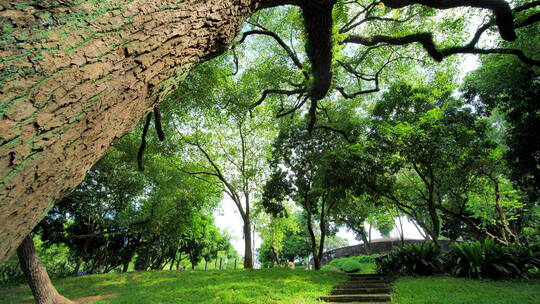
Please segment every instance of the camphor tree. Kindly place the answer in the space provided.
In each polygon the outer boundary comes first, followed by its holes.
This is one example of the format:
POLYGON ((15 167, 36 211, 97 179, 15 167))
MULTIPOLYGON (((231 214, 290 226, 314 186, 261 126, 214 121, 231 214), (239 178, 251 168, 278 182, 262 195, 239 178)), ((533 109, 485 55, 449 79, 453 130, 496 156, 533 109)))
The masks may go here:
POLYGON ((264 267, 274 266, 272 265, 280 266, 287 262, 294 262, 294 260, 287 260, 281 255, 284 244, 284 239, 289 235, 295 234, 299 232, 298 222, 294 216, 291 206, 284 205, 284 211, 287 216, 282 216, 264 213, 263 207, 256 209, 257 221, 257 226, 256 228, 260 235, 262 241, 261 246, 258 251, 258 258, 264 267), (272 256, 269 260, 268 256, 272 256))
POLYGON ((437 85, 417 86, 401 83, 392 86, 373 107, 369 114, 372 120, 368 133, 360 138, 359 142, 332 153, 329 158, 331 165, 325 176, 328 183, 342 187, 357 196, 365 198, 383 208, 397 209, 417 223, 434 242, 443 234, 453 239, 472 235, 476 238, 490 238, 504 246, 515 241, 516 233, 510 228, 509 217, 514 224, 523 210, 523 204, 519 202, 519 196, 506 185, 503 191, 504 181, 500 149, 491 138, 492 126, 490 120, 482 117, 459 99, 452 96, 453 85, 446 76, 435 78, 437 85))
MULTIPOLYGON (((355 6, 359 12, 370 13, 380 2, 337 2, 333 0, 258 0, 152 1, 42 1, 38 4, 13 0, 1 3, 0 17, 2 25, 1 98, 0 150, 1 190, 0 222, 4 223, 0 232, 0 262, 4 262, 54 203, 81 182, 85 173, 105 152, 115 140, 134 127, 143 115, 149 112, 175 89, 191 66, 221 53, 233 39, 244 20, 258 10, 283 5, 293 5, 301 8, 307 31, 308 48, 305 53, 309 59, 308 80, 302 88, 309 100, 312 117, 316 117, 317 101, 323 98, 331 87, 333 8, 355 6)), ((425 8, 429 12, 450 9, 485 9, 490 16, 469 41, 458 45, 436 45, 432 33, 416 32, 397 35, 375 34, 366 37, 353 33, 341 41, 349 45, 390 46, 419 43, 435 61, 457 53, 504 54, 516 56, 529 65, 537 65, 538 61, 516 48, 486 48, 478 45, 479 39, 495 29, 503 40, 517 40, 521 29, 538 22, 537 1, 509 4, 502 0, 485 1, 481 0, 448 1, 430 0, 392 0, 384 3, 385 7, 397 9, 405 19, 391 18, 390 24, 412 22, 416 28, 441 19, 427 15, 409 19, 409 15, 425 8)), ((355 10, 351 10, 350 25, 381 23, 380 16, 361 14, 355 19, 355 10)))
POLYGON ((253 268, 252 235, 252 210, 254 200, 260 191, 260 181, 265 179, 267 168, 266 164, 270 147, 270 140, 276 133, 269 110, 263 106, 251 111, 245 106, 251 102, 254 90, 247 86, 249 78, 253 76, 248 73, 242 73, 240 81, 231 76, 226 64, 220 65, 227 61, 218 61, 201 67, 194 78, 186 82, 172 97, 167 110, 170 116, 169 123, 175 126, 170 139, 180 141, 182 148, 173 154, 177 157, 179 165, 175 164, 178 170, 189 175, 199 183, 205 183, 218 186, 234 203, 242 219, 245 248, 244 257, 244 268, 253 268), (216 79, 215 74, 221 76, 216 79))
POLYGON ((284 203, 289 199, 295 202, 306 213, 306 223, 311 245, 311 252, 315 269, 320 269, 325 243, 325 238, 329 235, 330 226, 329 219, 334 208, 339 201, 334 195, 333 188, 327 187, 321 182, 321 175, 327 163, 322 161, 326 153, 345 142, 339 134, 322 130, 315 130, 310 134, 303 125, 298 123, 283 127, 273 145, 271 165, 272 173, 264 188, 263 205, 268 212, 277 215, 285 214, 284 203), (313 227, 316 222, 318 227, 313 227))

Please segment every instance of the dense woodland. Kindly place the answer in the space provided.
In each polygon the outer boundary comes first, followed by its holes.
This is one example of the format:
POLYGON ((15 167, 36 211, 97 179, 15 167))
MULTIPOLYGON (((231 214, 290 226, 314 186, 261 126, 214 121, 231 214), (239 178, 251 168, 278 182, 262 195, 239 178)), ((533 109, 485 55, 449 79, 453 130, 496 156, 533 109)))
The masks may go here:
MULTIPOLYGON (((339 228, 347 228, 369 249, 372 229, 386 236, 406 218, 413 222, 427 241, 448 240, 492 242, 500 247, 525 248, 539 259, 540 233, 540 36, 540 1, 459 1, 455 5, 444 1, 337 1, 261 2, 266 9, 255 11, 220 56, 200 63, 158 105, 153 103, 134 130, 116 139, 105 155, 87 171, 84 179, 75 189, 54 203, 14 255, 0 269, 1 281, 24 277, 18 262, 24 260, 23 245, 34 246, 50 274, 56 276, 117 271, 215 267, 220 259, 244 268, 284 266, 291 262, 320 268, 324 251, 346 245, 336 234, 339 228), (234 202, 246 252, 236 252, 231 244, 231 234, 216 227, 213 217, 224 197, 234 202), (255 233, 263 242, 256 251, 253 243, 255 233)), ((21 25, 3 23, 2 44, 21 25)), ((12 80, 2 69, 2 87, 12 80)))

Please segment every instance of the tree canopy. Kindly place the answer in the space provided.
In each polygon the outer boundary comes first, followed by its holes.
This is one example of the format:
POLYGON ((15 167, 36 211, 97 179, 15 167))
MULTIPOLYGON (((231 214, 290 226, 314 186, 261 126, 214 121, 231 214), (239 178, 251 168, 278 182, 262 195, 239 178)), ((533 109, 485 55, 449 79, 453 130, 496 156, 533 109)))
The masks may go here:
POLYGON ((258 254, 267 266, 311 259, 318 270, 328 241, 340 227, 349 227, 363 243, 370 243, 372 227, 386 234, 403 218, 411 219, 427 239, 492 239, 500 245, 538 242, 540 161, 538 123, 540 2, 536 1, 431 0, 349 1, 340 0, 168 1, 97 2, 83 1, 47 1, 42 4, 14 1, 1 5, 0 68, 2 91, 0 139, 2 201, 0 209, 1 234, 0 262, 4 262, 33 228, 45 246, 66 245, 73 270, 108 271, 133 262, 138 269, 179 268, 188 259, 192 267, 223 254, 236 257, 228 235, 217 227, 212 216, 224 196, 233 200, 242 223, 245 268, 254 267, 252 233, 260 233, 264 241, 258 254), (476 60, 477 67, 466 66, 476 60))

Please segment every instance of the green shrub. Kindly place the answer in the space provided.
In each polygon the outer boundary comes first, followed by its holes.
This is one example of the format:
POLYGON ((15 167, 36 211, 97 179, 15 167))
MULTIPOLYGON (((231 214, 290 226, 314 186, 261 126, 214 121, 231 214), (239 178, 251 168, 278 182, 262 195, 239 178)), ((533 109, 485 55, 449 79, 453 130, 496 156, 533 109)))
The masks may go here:
POLYGON ((322 266, 320 270, 323 271, 330 271, 332 269, 338 268, 329 264, 322 266))
POLYGON ((408 274, 429 275, 440 272, 441 272, 443 264, 440 247, 435 243, 425 242, 420 245, 412 244, 399 248, 395 249, 387 255, 376 260, 377 270, 380 273, 403 274, 410 275, 408 274))
POLYGON ((362 270, 362 266, 358 260, 357 257, 346 257, 342 258, 338 258, 334 259, 328 264, 322 267, 321 270, 326 271, 327 271, 334 268, 340 269, 342 271, 351 273, 356 272, 358 272, 362 270))
POLYGON ((0 266, 0 283, 15 282, 24 282, 25 278, 24 279, 24 274, 21 269, 19 265, 17 255, 15 254, 9 259, 3 264, 5 265, 0 266))
POLYGON ((341 269, 345 272, 350 273, 357 272, 362 270, 362 267, 360 263, 355 259, 350 259, 350 258, 342 262, 341 267, 341 269))
POLYGON ((377 258, 381 255, 379 254, 374 254, 370 255, 363 255, 355 256, 359 263, 375 263, 377 258))
POLYGON ((517 245, 512 245, 504 247, 496 243, 492 239, 488 239, 483 242, 472 242, 468 243, 454 244, 451 251, 446 257, 447 268, 453 275, 474 278, 490 278, 494 279, 522 277, 526 278, 530 270, 540 266, 540 253, 534 248, 529 248, 517 245))

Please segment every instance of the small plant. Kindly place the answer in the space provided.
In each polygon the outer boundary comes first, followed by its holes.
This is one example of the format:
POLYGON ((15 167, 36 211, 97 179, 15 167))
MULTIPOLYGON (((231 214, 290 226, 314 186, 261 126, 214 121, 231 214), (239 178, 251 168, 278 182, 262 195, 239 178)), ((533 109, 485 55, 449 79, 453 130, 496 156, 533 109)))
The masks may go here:
POLYGON ((408 274, 429 275, 440 272, 442 269, 443 261, 441 257, 441 250, 437 243, 425 242, 420 245, 415 244, 411 244, 404 247, 395 249, 387 255, 376 260, 378 273, 408 274))

